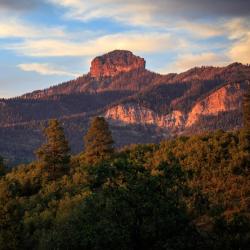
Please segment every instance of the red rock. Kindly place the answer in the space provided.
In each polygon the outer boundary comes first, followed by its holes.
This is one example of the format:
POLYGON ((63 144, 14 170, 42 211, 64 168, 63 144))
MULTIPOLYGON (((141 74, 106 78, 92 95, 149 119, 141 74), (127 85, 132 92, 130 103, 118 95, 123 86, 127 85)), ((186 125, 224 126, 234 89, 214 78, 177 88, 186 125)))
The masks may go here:
POLYGON ((104 77, 114 76, 118 74, 123 72, 127 72, 131 71, 135 69, 145 69, 145 65, 146 63, 144 59, 140 57, 136 56, 131 52, 129 51, 120 50, 116 50, 101 56, 97 57, 91 62, 90 75, 95 78, 104 77))

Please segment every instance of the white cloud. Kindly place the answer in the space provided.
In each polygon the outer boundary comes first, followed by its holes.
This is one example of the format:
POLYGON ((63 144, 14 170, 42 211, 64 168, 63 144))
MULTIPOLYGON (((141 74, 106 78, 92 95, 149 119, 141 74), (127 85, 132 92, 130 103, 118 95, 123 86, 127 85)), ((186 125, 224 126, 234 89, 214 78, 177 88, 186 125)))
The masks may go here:
POLYGON ((53 75, 66 76, 75 77, 80 75, 81 74, 72 73, 56 67, 56 66, 46 63, 30 63, 26 64, 19 64, 18 66, 21 70, 31 72, 35 72, 42 75, 53 75))
POLYGON ((225 30, 223 26, 223 23, 220 23, 216 26, 211 24, 203 23, 197 23, 189 21, 184 21, 186 22, 181 22, 176 24, 176 28, 183 30, 184 32, 186 31, 198 38, 206 38, 220 36, 225 35, 225 30))
POLYGON ((244 38, 243 37, 249 33, 250 29, 250 24, 249 19, 245 18, 235 18, 230 20, 229 20, 224 24, 224 28, 227 32, 228 38, 232 40, 244 38))
POLYGON ((226 65, 230 62, 228 58, 227 57, 223 55, 219 55, 212 52, 205 52, 207 53, 193 54, 186 54, 179 56, 173 64, 169 65, 163 69, 160 70, 161 73, 165 73, 174 72, 179 73, 187 70, 195 66, 222 66, 226 65))
POLYGON ((135 33, 118 33, 120 34, 115 34, 103 36, 87 41, 79 42, 75 42, 64 40, 48 39, 44 39, 36 40, 30 39, 20 43, 12 45, 7 46, 7 48, 28 56, 42 57, 61 56, 94 56, 103 53, 111 51, 115 49, 125 49, 130 50, 136 53, 148 53, 161 52, 167 50, 171 50, 184 48, 186 45, 185 41, 170 36, 170 34, 150 33, 145 34, 135 33))
POLYGON ((234 43, 231 47, 228 52, 228 54, 232 61, 240 62, 245 64, 249 64, 250 62, 250 32, 247 32, 244 37, 238 41, 234 43))
POLYGON ((66 10, 66 17, 69 18, 85 21, 102 18, 107 18, 122 22, 131 25, 154 26, 156 25, 165 26, 169 24, 169 19, 171 23, 174 18, 179 18, 183 20, 206 19, 206 17, 222 18, 226 17, 247 16, 250 14, 249 7, 249 3, 245 0, 232 1, 224 0, 217 0, 215 5, 212 0, 153 0, 125 0, 93 0, 89 1, 83 0, 47 0, 57 6, 63 6, 66 10))
POLYGON ((226 23, 225 27, 227 28, 228 32, 228 38, 232 40, 232 43, 230 47, 227 52, 228 56, 230 57, 232 61, 235 61, 247 64, 248 63, 250 63, 250 23, 248 20, 241 18, 236 18, 238 19, 233 19, 230 21, 226 23))
POLYGON ((101 18, 111 18, 117 21, 128 23, 131 25, 141 25, 145 26, 148 22, 152 26, 156 21, 152 17, 152 10, 156 9, 156 5, 152 5, 152 2, 139 0, 138 1, 130 0, 125 1, 121 0, 94 0, 90 1, 74 0, 48 0, 58 6, 62 6, 67 8, 66 18, 75 19, 85 21, 101 18))
POLYGON ((249 19, 245 18, 233 18, 231 19, 218 19, 215 23, 211 22, 210 23, 206 22, 188 21, 177 22, 173 24, 174 27, 185 32, 186 31, 191 34, 198 38, 206 38, 222 36, 230 40, 239 39, 243 37, 250 29, 250 24, 249 19))
POLYGON ((21 38, 33 38, 54 37, 65 37, 66 35, 64 30, 63 27, 50 27, 33 25, 29 23, 26 23, 17 18, 12 18, 2 17, 0 20, 0 38, 8 38, 12 37, 21 38))

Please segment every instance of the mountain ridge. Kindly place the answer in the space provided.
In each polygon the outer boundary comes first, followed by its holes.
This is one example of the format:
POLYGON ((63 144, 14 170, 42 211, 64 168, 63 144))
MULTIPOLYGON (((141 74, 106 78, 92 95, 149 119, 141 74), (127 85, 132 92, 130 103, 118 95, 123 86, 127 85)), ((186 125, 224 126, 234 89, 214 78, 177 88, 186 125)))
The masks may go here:
POLYGON ((194 131, 198 133, 206 128, 211 130, 221 128, 226 130, 238 128, 242 125, 241 110, 242 95, 250 85, 250 66, 237 63, 233 63, 224 67, 214 67, 210 66, 196 67, 179 74, 173 73, 164 75, 152 72, 146 69, 145 59, 135 56, 132 52, 116 50, 101 56, 94 58, 92 62, 99 61, 91 65, 90 72, 70 81, 42 90, 31 92, 17 98, 0 100, 0 154, 15 162, 15 157, 19 159, 33 159, 33 152, 42 140, 41 129, 49 119, 56 118, 62 121, 74 152, 79 152, 83 146, 81 139, 91 117, 99 115, 106 117, 109 121, 118 147, 133 143, 158 142, 162 139, 170 137, 176 134, 183 134, 194 131))
MULTIPOLYGON (((99 91, 105 91, 109 90, 103 86, 110 84, 110 77, 114 78, 114 80, 119 79, 119 74, 123 75, 127 73, 130 75, 132 72, 140 74, 146 74, 146 77, 152 77, 156 78, 156 84, 159 84, 165 82, 169 83, 184 82, 197 79, 200 80, 216 80, 217 75, 227 74, 228 72, 223 71, 229 71, 233 68, 248 68, 249 71, 249 66, 236 62, 232 63, 227 66, 223 67, 204 66, 198 67, 194 67, 184 72, 177 74, 178 73, 159 74, 159 73, 150 71, 145 68, 146 63, 143 58, 143 66, 135 67, 127 66, 131 70, 122 71, 124 70, 119 71, 112 75, 112 68, 111 73, 107 73, 103 76, 92 74, 91 71, 93 70, 91 67, 89 72, 73 80, 56 85, 50 87, 42 90, 38 90, 25 94, 19 97, 28 99, 31 98, 39 98, 44 96, 49 95, 68 94, 82 92, 86 92, 95 93, 99 91), (99 84, 101 87, 97 88, 99 84), (75 91, 73 88, 74 85, 75 91)), ((115 50, 108 53, 97 57, 92 60, 91 66, 96 59, 104 58, 108 58, 108 56, 116 56, 115 52, 119 52, 118 62, 123 51, 125 55, 128 53, 133 55, 136 60, 141 57, 134 56, 131 51, 115 50)), ((105 62, 106 59, 100 59, 105 62)), ((113 61, 116 59, 111 59, 109 60, 113 61)), ((226 82, 229 79, 225 79, 226 82)), ((232 78, 232 75, 229 76, 232 78)))

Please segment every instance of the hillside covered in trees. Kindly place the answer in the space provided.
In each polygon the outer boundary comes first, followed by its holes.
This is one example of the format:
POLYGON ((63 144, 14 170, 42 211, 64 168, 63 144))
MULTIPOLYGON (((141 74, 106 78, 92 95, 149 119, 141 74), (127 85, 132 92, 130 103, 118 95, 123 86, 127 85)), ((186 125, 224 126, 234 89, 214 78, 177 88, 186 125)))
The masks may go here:
POLYGON ((0 249, 101 249, 147 250, 160 249, 248 249, 250 242, 250 187, 249 183, 250 151, 250 95, 247 94, 244 103, 244 128, 234 132, 225 132, 221 130, 190 136, 181 136, 156 144, 133 145, 115 151, 114 142, 108 124, 103 117, 94 117, 84 138, 85 149, 77 155, 70 155, 70 149, 62 127, 57 120, 51 120, 44 131, 46 141, 36 152, 37 160, 28 164, 20 165, 8 172, 4 167, 4 162, 0 159, 0 249))

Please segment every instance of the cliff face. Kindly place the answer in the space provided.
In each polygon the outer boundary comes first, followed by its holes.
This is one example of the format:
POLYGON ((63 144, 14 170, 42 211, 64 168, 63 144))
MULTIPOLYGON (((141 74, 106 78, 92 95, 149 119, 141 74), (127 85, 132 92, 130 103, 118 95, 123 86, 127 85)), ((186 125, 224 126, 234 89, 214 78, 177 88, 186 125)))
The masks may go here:
POLYGON ((183 126, 184 122, 184 114, 179 111, 174 111, 169 114, 165 115, 160 115, 150 109, 140 106, 137 104, 127 103, 129 104, 121 104, 116 106, 109 109, 105 112, 104 117, 112 122, 121 122, 127 124, 153 125, 162 128, 177 129, 183 126))
POLYGON ((156 112, 148 108, 146 108, 137 104, 130 103, 124 104, 120 104, 109 109, 105 112, 104 117, 113 122, 118 122, 126 124, 147 124, 154 125, 167 130, 172 131, 178 130, 182 130, 193 125, 199 121, 200 116, 215 116, 222 112, 228 112, 236 110, 240 110, 241 105, 242 97, 249 83, 232 83, 234 84, 229 84, 222 87, 208 95, 194 105, 190 112, 186 113, 182 111, 178 110, 171 111, 169 114, 164 115, 160 115, 156 112))
POLYGON ((102 56, 97 57, 91 62, 90 75, 95 78, 106 77, 112 77, 120 73, 127 72, 137 69, 145 69, 145 64, 146 64, 144 59, 134 55, 129 51, 116 50, 114 51, 109 53, 102 56))
POLYGON ((212 93, 202 100, 197 102, 194 106, 191 111, 188 115, 188 120, 187 118, 186 125, 187 127, 191 126, 197 122, 200 116, 207 116, 211 115, 213 116, 218 115, 219 112, 227 112, 235 110, 240 110, 241 106, 242 97, 244 92, 246 89, 246 84, 234 83, 233 84, 229 84, 223 87, 212 93))

